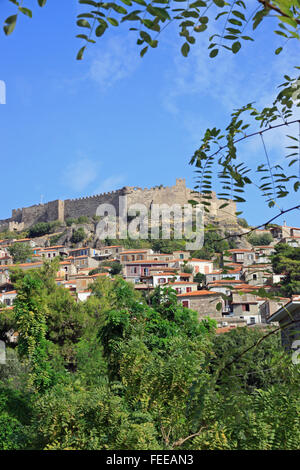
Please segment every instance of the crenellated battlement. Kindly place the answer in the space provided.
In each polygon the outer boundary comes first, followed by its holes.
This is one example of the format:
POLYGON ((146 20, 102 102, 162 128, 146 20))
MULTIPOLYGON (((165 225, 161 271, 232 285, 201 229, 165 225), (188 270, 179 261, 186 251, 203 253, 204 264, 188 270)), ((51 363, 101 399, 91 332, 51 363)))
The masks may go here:
MULTIPOLYGON (((126 186, 120 189, 99 194, 72 199, 51 201, 44 204, 37 204, 29 207, 13 209, 11 218, 4 221, 0 221, 0 227, 9 226, 15 229, 25 229, 39 222, 48 222, 56 220, 64 221, 69 218, 77 218, 81 216, 93 217, 96 213, 97 209, 100 204, 109 203, 115 206, 117 214, 119 209, 119 196, 127 195, 127 202, 128 206, 134 204, 143 204, 150 209, 152 204, 179 204, 182 206, 192 199, 195 199, 195 191, 186 187, 186 183, 184 178, 178 178, 174 186, 169 186, 160 185, 150 188, 143 188, 136 186, 126 186)), ((228 205, 224 210, 219 208, 224 201, 219 201, 213 192, 211 202, 211 216, 220 220, 235 220, 236 204, 231 200, 228 205)))

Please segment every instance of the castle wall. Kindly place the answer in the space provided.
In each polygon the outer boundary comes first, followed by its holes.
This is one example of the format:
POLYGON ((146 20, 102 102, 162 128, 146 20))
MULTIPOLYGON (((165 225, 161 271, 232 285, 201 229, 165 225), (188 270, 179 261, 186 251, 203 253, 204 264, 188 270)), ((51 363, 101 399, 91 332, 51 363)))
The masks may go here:
MULTIPOLYGON (((151 204, 166 204, 170 205, 177 204, 182 205, 187 204, 189 200, 199 200, 199 196, 192 190, 186 187, 185 183, 185 179, 176 179, 176 185, 169 187, 165 187, 161 186, 148 189, 144 189, 136 187, 125 187, 119 190, 89 197, 85 197, 77 199, 70 199, 63 201, 57 200, 46 203, 20 209, 13 210, 11 219, 0 221, 0 228, 11 226, 17 228, 27 228, 39 222, 48 222, 58 220, 62 222, 69 218, 77 218, 80 216, 86 216, 91 217, 95 215, 99 205, 107 203, 112 204, 116 209, 117 216, 119 212, 119 197, 127 195, 127 205, 138 204, 145 204, 149 211, 151 204)), ((214 192, 212 197, 209 217, 217 221, 232 222, 236 222, 236 204, 231 200, 228 206, 222 209, 219 208, 225 202, 217 199, 214 192)))
POLYGON ((113 205, 116 209, 118 215, 119 201, 119 196, 123 195, 122 189, 117 191, 115 191, 98 195, 73 200, 71 199, 64 201, 64 214, 65 220, 69 218, 77 218, 80 216, 86 216, 91 217, 95 215, 97 209, 100 204, 108 203, 113 205))

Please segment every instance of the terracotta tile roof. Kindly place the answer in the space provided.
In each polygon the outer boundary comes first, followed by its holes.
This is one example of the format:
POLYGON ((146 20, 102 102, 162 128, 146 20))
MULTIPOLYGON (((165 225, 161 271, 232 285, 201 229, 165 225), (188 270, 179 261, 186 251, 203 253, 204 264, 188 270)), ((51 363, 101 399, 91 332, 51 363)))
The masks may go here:
POLYGON ((169 262, 170 261, 150 260, 136 260, 134 261, 125 261, 125 265, 134 264, 163 264, 167 265, 169 262))
POLYGON ((105 249, 114 248, 122 248, 122 245, 109 245, 111 246, 106 246, 101 248, 101 250, 105 249))
POLYGON ((195 285, 199 284, 197 282, 181 281, 177 281, 175 282, 168 282, 168 285, 191 285, 191 284, 195 285))
POLYGON ((253 252, 255 250, 251 249, 253 250, 245 249, 228 249, 230 250, 225 250, 231 253, 249 252, 253 252))
POLYGON ((127 251, 124 251, 120 253, 120 255, 129 254, 136 254, 147 253, 148 250, 131 250, 127 251))
POLYGON ((188 262, 192 261, 193 262, 200 262, 213 263, 213 261, 212 260, 202 259, 192 258, 188 260, 188 262))
POLYGON ((221 295, 219 294, 221 293, 208 290, 199 290, 190 292, 187 293, 177 294, 177 297, 182 297, 191 296, 195 297, 199 296, 212 295, 221 295))
POLYGON ((38 262, 36 263, 25 263, 15 264, 3 266, 1 268, 3 267, 4 269, 4 267, 10 269, 16 267, 34 266, 42 266, 42 262, 38 262))

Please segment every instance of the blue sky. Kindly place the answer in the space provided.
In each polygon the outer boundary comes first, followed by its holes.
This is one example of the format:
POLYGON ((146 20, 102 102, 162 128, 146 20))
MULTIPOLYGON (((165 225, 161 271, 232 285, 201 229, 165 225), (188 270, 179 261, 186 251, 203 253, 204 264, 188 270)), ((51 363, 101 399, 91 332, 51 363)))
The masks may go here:
MULTIPOLYGON (((0 145, 1 195, 0 200, 0 218, 10 217, 11 209, 57 199, 74 198, 116 189, 125 185, 145 187, 175 184, 176 177, 185 177, 189 186, 194 187, 194 170, 188 163, 206 128, 212 126, 224 126, 233 108, 255 100, 260 105, 269 105, 276 94, 275 87, 281 83, 283 74, 288 73, 294 76, 293 65, 298 65, 295 58, 299 51, 299 44, 292 40, 278 57, 273 52, 283 41, 272 33, 272 23, 258 29, 255 43, 248 41, 236 56, 226 51, 214 59, 209 59, 207 51, 207 36, 201 34, 188 59, 180 55, 181 40, 172 26, 162 34, 159 47, 140 58, 135 34, 123 28, 111 28, 97 44, 90 46, 83 61, 76 61, 75 56, 81 44, 77 38, 76 15, 79 11, 75 1, 59 0, 49 0, 43 10, 36 7, 36 0, 27 0, 26 6, 33 7, 33 20, 24 16, 19 19, 15 32, 7 38, 0 31, 0 80, 5 80, 7 91, 7 105, 0 105, 1 140, 0 145)), ((278 209, 269 210, 260 196, 255 192, 248 193, 247 204, 240 207, 250 224, 260 224, 277 213, 278 209)), ((272 161, 284 162, 286 140, 282 132, 265 138, 272 161)), ((261 143, 256 139, 240 148, 240 157, 250 164, 263 157, 261 143)), ((14 13, 14 6, 6 0, 0 0, 1 19, 14 13)), ((288 224, 300 226, 299 211, 285 217, 288 224)), ((280 207, 287 208, 298 202, 299 197, 294 196, 282 202, 280 207)))

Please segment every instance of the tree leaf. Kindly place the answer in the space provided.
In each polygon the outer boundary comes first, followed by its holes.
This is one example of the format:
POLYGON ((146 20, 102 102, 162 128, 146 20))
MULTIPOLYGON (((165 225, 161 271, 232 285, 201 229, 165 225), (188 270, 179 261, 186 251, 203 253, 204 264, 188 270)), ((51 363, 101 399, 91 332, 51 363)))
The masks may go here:
POLYGON ((190 47, 188 43, 186 42, 182 45, 181 52, 184 57, 187 57, 190 50, 190 47))

